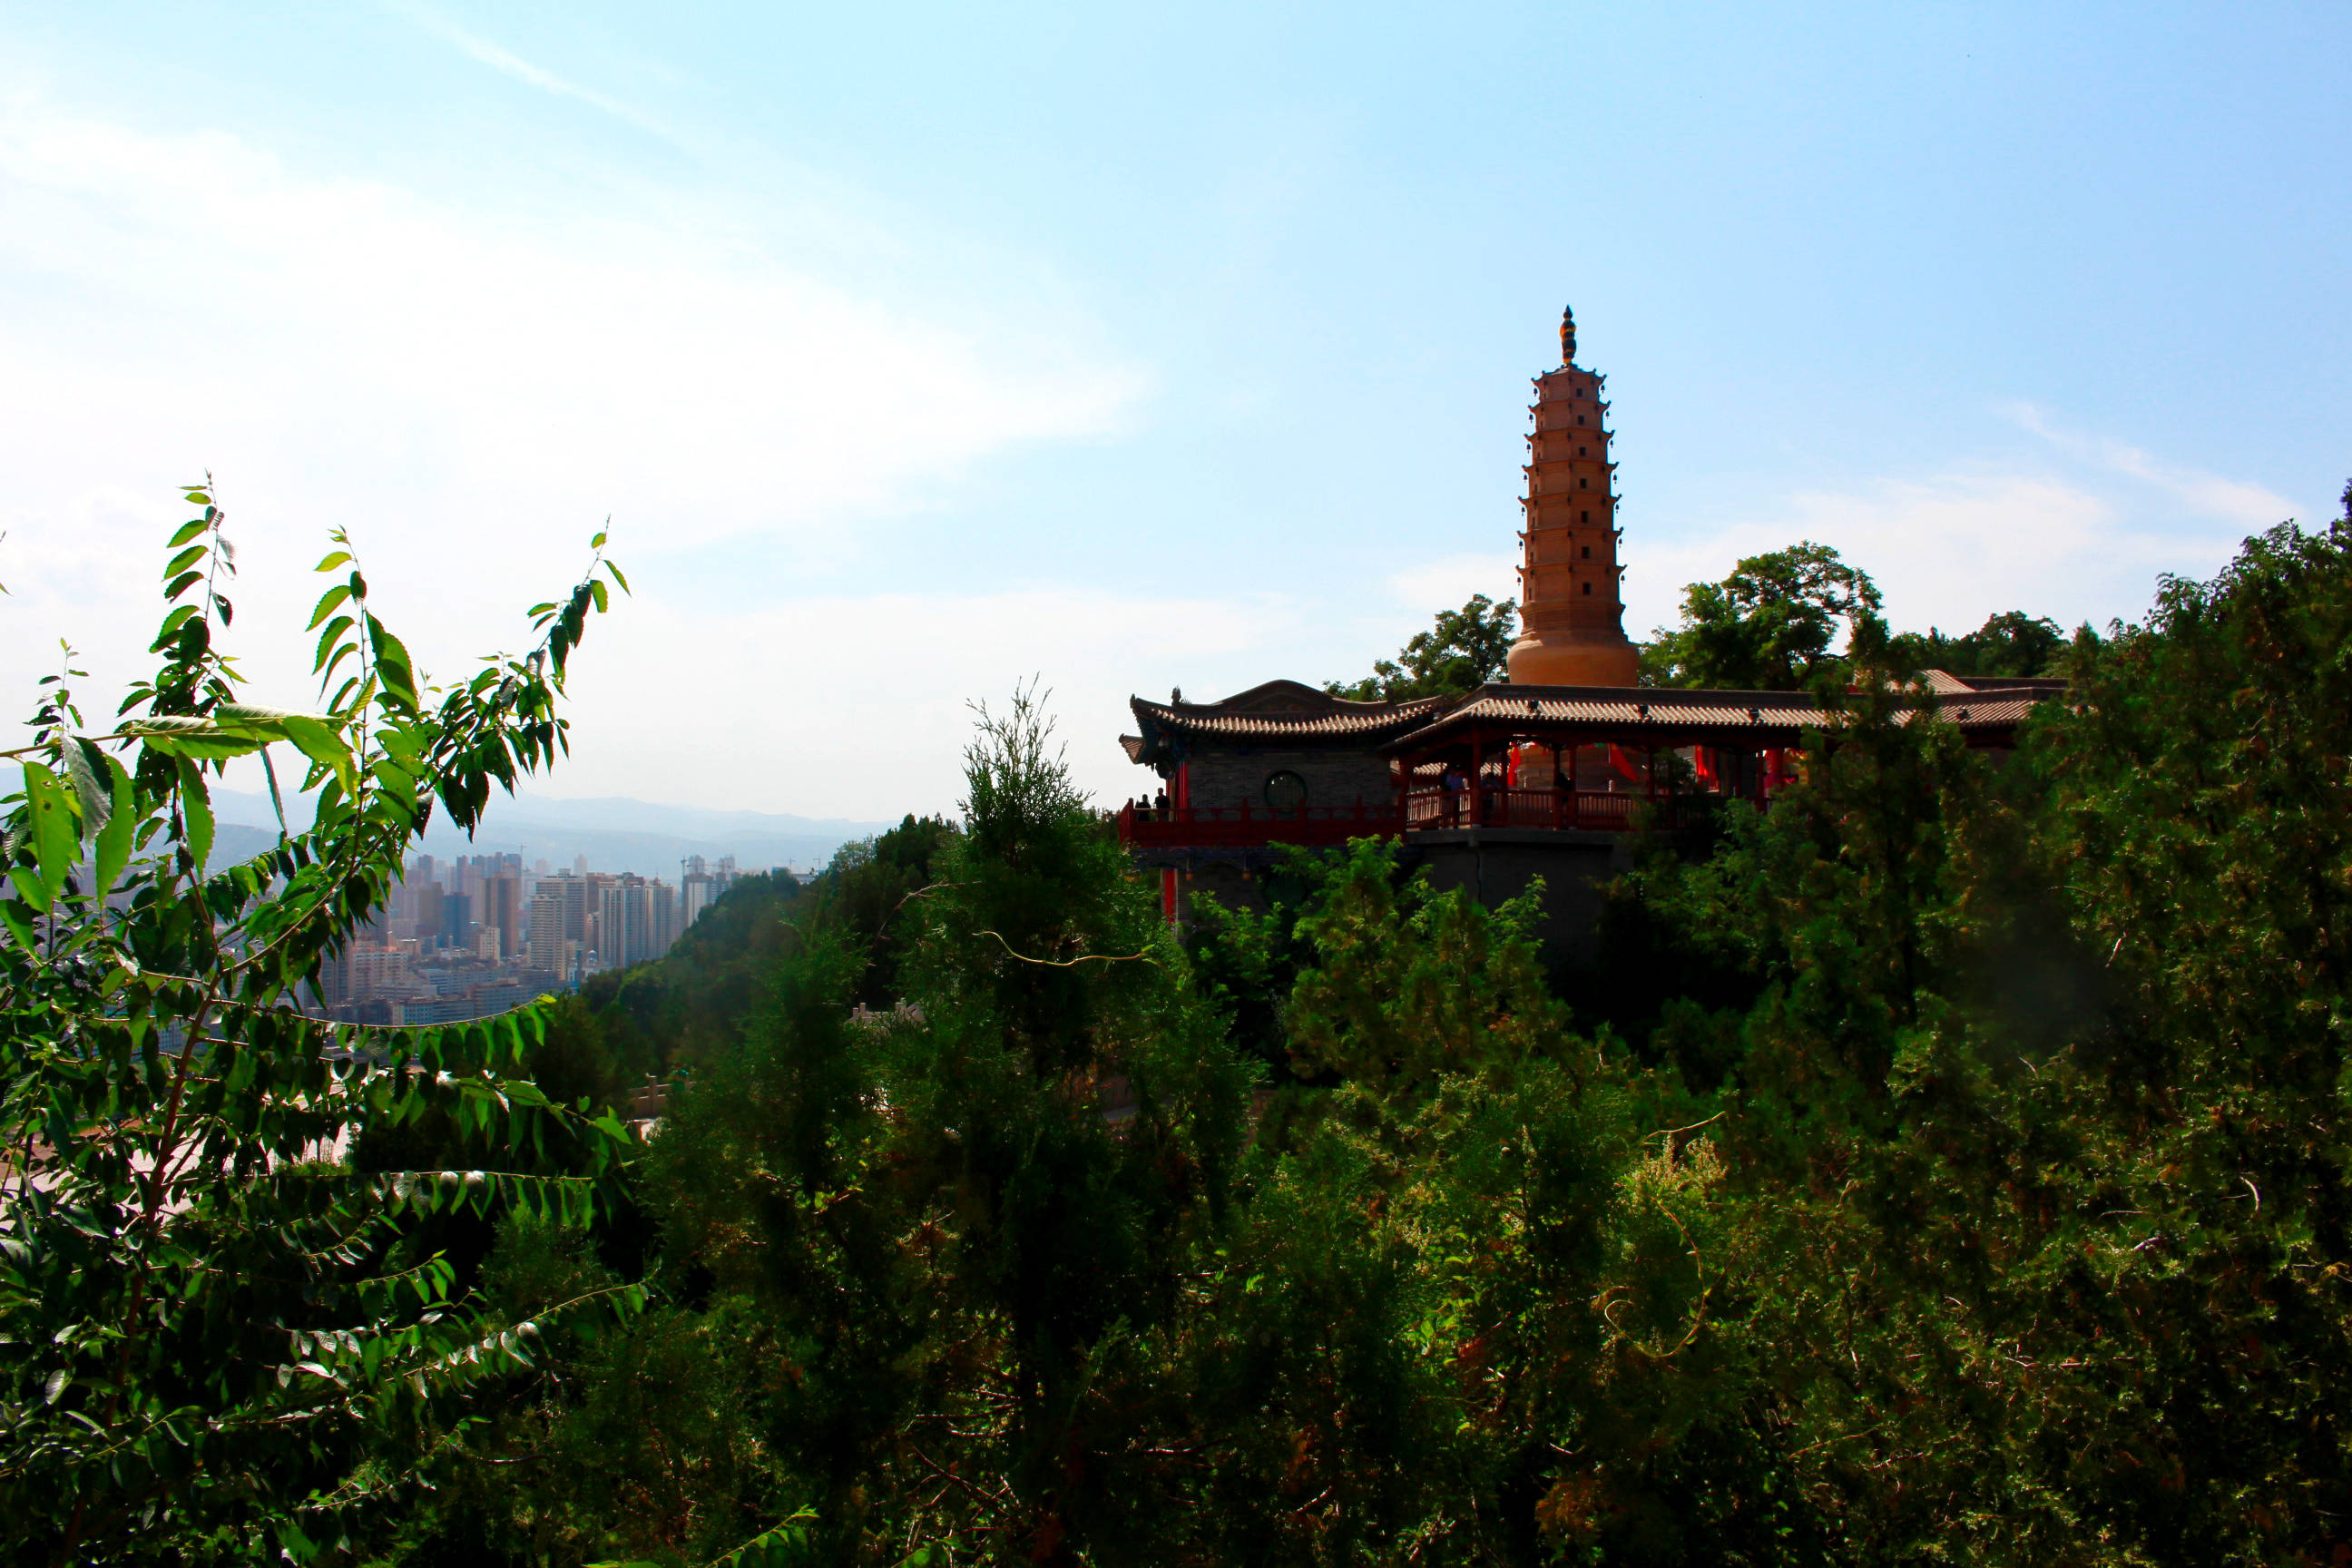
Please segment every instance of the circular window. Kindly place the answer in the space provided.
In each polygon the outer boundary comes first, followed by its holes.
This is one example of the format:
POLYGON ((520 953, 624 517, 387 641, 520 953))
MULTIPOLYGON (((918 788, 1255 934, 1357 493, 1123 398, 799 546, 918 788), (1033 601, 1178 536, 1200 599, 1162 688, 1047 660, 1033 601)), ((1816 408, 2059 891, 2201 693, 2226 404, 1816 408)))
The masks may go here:
POLYGON ((1308 799, 1306 782, 1297 773, 1279 770, 1266 779, 1264 788, 1264 798, 1269 806, 1278 810, 1297 809, 1304 806, 1308 799))

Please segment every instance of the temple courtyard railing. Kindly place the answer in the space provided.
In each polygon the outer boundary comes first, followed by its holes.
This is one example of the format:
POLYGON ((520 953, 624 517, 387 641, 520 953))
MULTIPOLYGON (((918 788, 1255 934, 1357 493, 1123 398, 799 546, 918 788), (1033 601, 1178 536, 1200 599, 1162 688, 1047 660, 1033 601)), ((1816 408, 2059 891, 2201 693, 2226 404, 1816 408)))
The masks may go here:
POLYGON ((1413 790, 1396 804, 1281 808, 1247 805, 1140 809, 1130 804, 1117 815, 1121 843, 1139 850, 1252 848, 1277 843, 1335 847, 1354 838, 1481 827, 1548 831, 1627 832, 1672 826, 1692 809, 1713 810, 1727 797, 1710 794, 1654 799, 1628 792, 1490 787, 1413 790))

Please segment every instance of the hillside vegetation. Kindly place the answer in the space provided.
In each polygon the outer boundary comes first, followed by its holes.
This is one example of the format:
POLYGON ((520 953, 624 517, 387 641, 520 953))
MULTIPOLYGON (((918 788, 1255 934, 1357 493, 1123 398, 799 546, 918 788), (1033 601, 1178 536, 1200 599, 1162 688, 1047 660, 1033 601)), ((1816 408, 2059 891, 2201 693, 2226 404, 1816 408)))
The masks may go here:
MULTIPOLYGON (((979 725, 956 821, 908 819, 811 881, 741 884, 663 962, 599 981, 523 1051, 554 1107, 669 1074, 666 1120, 608 1178, 601 1142, 542 1156, 608 1198, 386 1220, 403 1261, 437 1257, 486 1342, 530 1324, 528 1354, 485 1357, 461 1384, 354 1405, 299 1506, 314 1551, 381 1564, 786 1563, 2272 1563, 2352 1556, 2352 1173, 2346 1169, 2352 1004, 2352 532, 2265 534, 2212 583, 2166 582, 2148 618, 2063 648, 2073 692, 2035 717, 2006 763, 1968 752, 1951 726, 1899 722, 1899 689, 1860 680, 1847 729, 1765 813, 1727 815, 1713 840, 1661 847, 1612 890, 1603 962, 1576 977, 1543 973, 1525 903, 1492 910, 1402 876, 1381 843, 1294 861, 1295 901, 1178 933, 1065 769, 1047 719, 1025 695, 979 725)), ((256 1487, 134 1546, 174 1562, 230 1556, 299 1495, 256 1487)), ((495 1167, 519 1146, 495 1120, 415 1112, 397 1169, 495 1167)), ((1825 657, 1783 640, 1769 657, 1799 669, 1825 657)))

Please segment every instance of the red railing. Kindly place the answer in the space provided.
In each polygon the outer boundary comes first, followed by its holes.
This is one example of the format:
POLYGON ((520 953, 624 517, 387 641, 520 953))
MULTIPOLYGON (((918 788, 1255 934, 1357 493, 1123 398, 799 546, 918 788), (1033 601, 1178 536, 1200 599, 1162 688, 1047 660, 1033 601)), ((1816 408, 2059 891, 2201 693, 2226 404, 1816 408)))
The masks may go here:
POLYGON ((1675 817, 1674 801, 1625 793, 1489 787, 1464 791, 1418 790, 1406 795, 1402 812, 1392 805, 1312 806, 1283 810, 1254 805, 1181 807, 1139 811, 1130 804, 1117 816, 1121 841, 1131 847, 1169 849, 1257 847, 1275 843, 1333 847, 1352 838, 1474 826, 1529 829, 1631 832, 1643 805, 1652 805, 1651 822, 1664 826, 1675 817))
POLYGON ((1404 820, 1391 803, 1377 805, 1313 806, 1282 809, 1255 805, 1171 807, 1140 812, 1131 805, 1122 809, 1118 820, 1122 843, 1142 848, 1258 847, 1274 842, 1333 847, 1352 838, 1393 836, 1404 830, 1404 820))
POLYGON ((1570 830, 1629 831, 1643 797, 1629 794, 1592 791, 1488 787, 1465 791, 1425 790, 1409 793, 1404 805, 1409 831, 1475 826, 1570 830))

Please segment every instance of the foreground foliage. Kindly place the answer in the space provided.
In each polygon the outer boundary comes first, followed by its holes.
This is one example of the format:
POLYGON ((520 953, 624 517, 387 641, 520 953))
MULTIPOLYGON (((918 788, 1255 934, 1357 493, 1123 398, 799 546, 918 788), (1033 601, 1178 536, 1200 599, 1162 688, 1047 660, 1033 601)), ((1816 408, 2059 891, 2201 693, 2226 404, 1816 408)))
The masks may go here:
POLYGON ((551 1103, 520 1068, 538 1026, 529 1011, 469 1027, 364 1034, 305 1016, 299 997, 385 898, 408 846, 436 805, 462 827, 475 823, 491 788, 554 762, 564 742, 557 707, 568 657, 607 591, 594 577, 536 613, 545 634, 533 650, 442 689, 421 683, 402 644, 376 616, 347 540, 320 565, 333 580, 312 617, 321 683, 341 682, 320 713, 283 712, 242 701, 236 663, 216 644, 232 621, 233 554, 211 494, 187 492, 199 513, 171 538, 158 664, 104 733, 88 733, 66 672, 48 679, 6 822, 7 896, 0 905, 0 1552, 19 1563, 308 1556, 366 1526, 370 1502, 400 1497, 420 1458, 399 1436, 419 1410, 457 1398, 495 1367, 528 1361, 535 1323, 488 1325, 458 1294, 454 1269, 419 1237, 436 1215, 513 1211, 584 1226, 620 1143, 618 1126, 551 1103), (230 758, 260 755, 278 793, 273 746, 300 757, 314 824, 251 862, 214 866, 208 784, 230 758), (352 1135, 430 1113, 467 1130, 494 1168, 354 1173, 335 1158, 352 1135))

